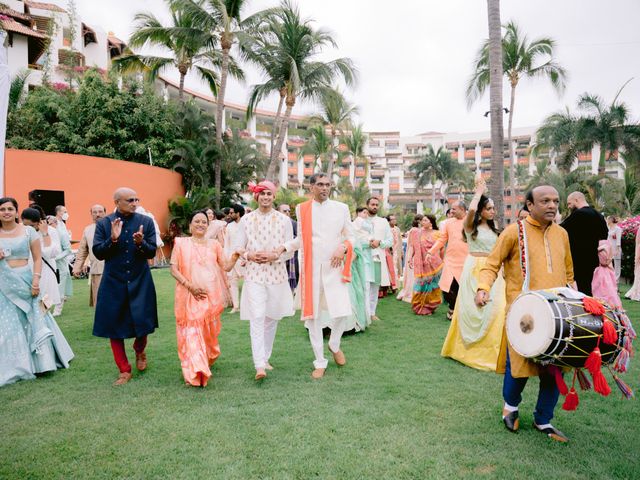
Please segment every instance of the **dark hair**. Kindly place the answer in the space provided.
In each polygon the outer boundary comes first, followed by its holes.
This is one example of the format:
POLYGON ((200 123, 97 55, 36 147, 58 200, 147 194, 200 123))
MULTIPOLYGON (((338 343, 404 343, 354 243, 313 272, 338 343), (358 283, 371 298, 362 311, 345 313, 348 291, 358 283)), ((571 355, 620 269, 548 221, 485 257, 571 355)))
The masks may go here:
POLYGON ((17 211, 18 209, 18 203, 16 199, 12 197, 4 197, 0 198, 0 205, 4 204, 5 203, 11 203, 17 211))
POLYGON ((234 212, 239 214, 240 217, 244 216, 245 212, 245 208, 242 205, 238 204, 232 204, 230 208, 234 210, 234 212))
POLYGON ((323 172, 317 172, 313 174, 309 177, 310 186, 316 184, 318 179, 324 177, 329 178, 329 176, 327 173, 323 172))
POLYGON ((391 220, 391 217, 396 215, 394 214, 390 214, 385 217, 388 222, 392 221, 391 220))
POLYGON ((437 221, 435 215, 428 214, 423 216, 429 219, 433 230, 439 230, 437 223, 437 221))
POLYGON ((36 209, 40 214, 41 219, 44 220, 46 217, 46 215, 43 208, 39 205, 35 204, 31 204, 29 208, 36 209))
POLYGON ((20 216, 22 220, 28 220, 35 223, 39 223, 43 218, 39 210, 38 209, 29 207, 30 208, 26 208, 22 211, 20 216))
POLYGON ((356 214, 358 214, 367 209, 365 208, 367 207, 357 207, 355 211, 356 214))
POLYGON ((222 211, 225 216, 229 214, 230 211, 230 207, 224 207, 222 210, 222 211))
POLYGON ((421 214, 416 214, 412 222, 412 227, 419 227, 419 224, 422 219, 425 216, 421 214))
POLYGON ((366 200, 366 205, 369 206, 370 202, 373 200, 378 200, 376 201, 380 202, 380 199, 378 197, 374 196, 370 197, 366 200))
POLYGON ((224 219, 226 215, 224 212, 220 211, 215 211, 214 209, 214 215, 217 220, 222 220, 224 219))
MULTIPOLYGON (((12 197, 1 197, 0 200, 0 205, 4 204, 5 203, 10 203, 15 207, 17 213, 18 209, 18 203, 16 199, 12 197)), ((18 217, 16 214, 15 222, 18 223, 18 217)))
POLYGON ((200 210, 196 210, 191 213, 188 218, 189 224, 193 221, 194 217, 198 214, 202 214, 205 216, 208 225, 209 221, 207 213, 206 213, 208 209, 202 209, 200 210))
MULTIPOLYGON (((481 195, 476 211, 474 215, 473 222, 471 237, 474 241, 477 237, 478 233, 478 227, 482 219, 482 212, 487 206, 491 199, 485 195, 481 195)), ((493 219, 486 221, 490 229, 498 236, 501 232, 496 226, 493 219)), ((463 227, 463 239, 466 243, 467 240, 465 232, 463 227)))

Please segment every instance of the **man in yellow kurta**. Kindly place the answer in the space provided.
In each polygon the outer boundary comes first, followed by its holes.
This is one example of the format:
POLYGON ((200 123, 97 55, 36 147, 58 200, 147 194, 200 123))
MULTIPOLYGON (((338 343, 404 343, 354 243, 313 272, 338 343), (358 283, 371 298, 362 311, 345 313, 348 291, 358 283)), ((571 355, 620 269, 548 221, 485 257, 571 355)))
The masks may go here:
MULTIPOLYGON (((523 290, 523 284, 525 289, 534 290, 561 287, 574 283, 573 268, 568 236, 565 230, 553 222, 557 212, 559 203, 558 192, 552 186, 540 186, 533 189, 527 194, 526 203, 531 215, 522 221, 525 233, 528 264, 523 268, 521 262, 520 231, 517 223, 508 226, 500 236, 484 267, 481 271, 476 300, 477 306, 485 306, 489 300, 489 291, 501 268, 504 267, 507 308, 523 290), (525 272, 528 287, 525 284, 525 272)), ((534 427, 556 441, 568 442, 567 437, 550 424, 559 394, 554 378, 543 367, 517 354, 508 343, 505 332, 502 337, 501 350, 498 362, 498 372, 504 371, 503 395, 504 399, 503 420, 509 430, 515 432, 519 428, 518 405, 521 400, 521 394, 529 376, 540 376, 540 388, 534 416, 534 427)))

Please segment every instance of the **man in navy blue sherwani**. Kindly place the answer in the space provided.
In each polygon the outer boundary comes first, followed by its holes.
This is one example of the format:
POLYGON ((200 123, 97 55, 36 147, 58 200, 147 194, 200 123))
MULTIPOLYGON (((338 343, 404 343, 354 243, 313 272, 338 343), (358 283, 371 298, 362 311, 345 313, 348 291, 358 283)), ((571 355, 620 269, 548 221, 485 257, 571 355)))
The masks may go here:
POLYGON ((146 370, 147 364, 145 349, 148 335, 158 327, 156 296, 155 288, 147 260, 154 258, 156 251, 156 237, 153 219, 135 212, 139 200, 135 191, 129 188, 119 188, 114 194, 116 212, 97 221, 92 250, 96 258, 105 261, 104 271, 98 293, 94 324, 93 335, 110 339, 114 358, 121 374, 113 385, 121 385, 126 383, 132 378, 131 369, 125 350, 124 339, 135 338, 133 346, 136 356, 136 366, 139 371, 146 370))

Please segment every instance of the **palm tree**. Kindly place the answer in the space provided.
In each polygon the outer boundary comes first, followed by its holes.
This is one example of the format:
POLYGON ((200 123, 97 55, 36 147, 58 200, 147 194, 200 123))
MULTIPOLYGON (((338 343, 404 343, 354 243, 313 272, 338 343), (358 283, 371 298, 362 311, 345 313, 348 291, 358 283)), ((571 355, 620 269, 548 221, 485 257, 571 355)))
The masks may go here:
POLYGON ((618 100, 625 83, 608 106, 599 95, 585 93, 580 96, 577 103, 579 114, 575 115, 568 111, 554 113, 545 119, 537 134, 539 148, 549 148, 561 153, 558 162, 565 171, 571 169, 578 152, 590 152, 596 144, 600 146, 600 152, 598 164, 598 174, 601 178, 605 175, 607 162, 615 160, 617 152, 623 148, 626 160, 638 158, 640 151, 640 124, 632 122, 629 109, 625 103, 618 100))
MULTIPOLYGON (((560 93, 564 90, 567 75, 565 70, 553 60, 555 41, 550 38, 539 38, 530 42, 514 22, 511 21, 504 26, 505 31, 502 41, 503 72, 510 84, 511 89, 508 128, 508 143, 510 163, 509 176, 512 195, 514 195, 516 183, 515 158, 512 142, 512 129, 514 114, 516 88, 523 77, 534 78, 541 77, 548 78, 555 90, 560 93)), ((467 87, 467 101, 469 107, 483 95, 489 85, 489 41, 485 41, 481 47, 474 62, 475 68, 467 87)), ((512 217, 515 212, 512 208, 512 217)))
MULTIPOLYGON (((114 67, 123 73, 134 72, 144 72, 151 81, 167 68, 173 67, 177 69, 180 75, 179 88, 179 100, 184 101, 184 79, 189 72, 194 71, 207 83, 215 96, 218 90, 218 75, 215 70, 221 66, 222 62, 220 52, 216 50, 217 40, 215 32, 199 29, 192 15, 181 9, 182 5, 173 0, 167 0, 170 12, 171 22, 167 27, 152 13, 138 13, 134 18, 136 30, 129 40, 129 47, 134 48, 141 48, 146 45, 160 48, 169 52, 169 56, 159 56, 136 54, 132 50, 114 60, 114 67)), ((242 71, 233 63, 229 70, 237 77, 242 78, 242 71)))
POLYGON ((428 144, 424 156, 409 168, 416 174, 416 187, 423 187, 430 183, 432 192, 432 212, 436 212, 436 183, 439 179, 442 185, 445 185, 453 179, 457 177, 461 177, 466 174, 470 174, 470 171, 451 157, 451 153, 442 146, 435 150, 432 144, 428 144))
POLYGON ((28 78, 31 74, 31 71, 27 69, 23 69, 15 74, 15 75, 11 82, 9 91, 8 102, 8 112, 10 113, 18 109, 24 100, 26 94, 26 90, 25 88, 27 84, 28 78))
POLYGON ((338 144, 337 143, 338 134, 344 135, 344 130, 350 126, 352 116, 358 113, 358 107, 353 105, 348 102, 341 92, 336 89, 328 89, 321 94, 319 105, 321 110, 319 114, 311 117, 311 122, 317 122, 330 129, 331 139, 331 143, 333 147, 326 172, 332 178, 338 144))
POLYGON ((369 158, 364 155, 364 150, 367 139, 366 135, 362 129, 362 124, 352 127, 350 134, 342 137, 342 142, 346 145, 347 149, 346 154, 351 156, 353 161, 356 166, 359 160, 363 159, 365 164, 365 171, 364 182, 360 183, 366 183, 369 176, 369 158))
POLYGON ((496 210, 496 217, 498 224, 502 224, 504 215, 503 202, 504 181, 503 176, 504 167, 503 148, 504 137, 503 120, 502 81, 503 79, 500 12, 500 0, 487 0, 489 37, 488 50, 488 72, 490 92, 491 138, 492 155, 491 160, 492 173, 489 185, 490 196, 494 199, 496 210))
POLYGON ((302 149, 302 154, 307 155, 309 154, 314 156, 317 168, 321 171, 325 172, 335 151, 330 135, 326 131, 325 127, 321 125, 317 125, 309 129, 310 135, 308 141, 302 149))
POLYGON ((302 19, 298 9, 288 0, 283 0, 279 8, 271 10, 269 15, 263 16, 260 26, 262 40, 253 43, 263 50, 259 53, 254 52, 253 56, 260 54, 267 56, 268 62, 264 72, 270 80, 269 87, 272 92, 275 88, 284 90, 285 114, 277 126, 276 143, 272 151, 267 176, 271 180, 276 180, 279 156, 283 145, 292 111, 298 99, 307 100, 317 100, 339 77, 348 85, 352 85, 356 79, 356 71, 352 61, 346 57, 330 61, 314 60, 325 46, 337 46, 331 34, 323 29, 315 29, 310 19, 302 19))

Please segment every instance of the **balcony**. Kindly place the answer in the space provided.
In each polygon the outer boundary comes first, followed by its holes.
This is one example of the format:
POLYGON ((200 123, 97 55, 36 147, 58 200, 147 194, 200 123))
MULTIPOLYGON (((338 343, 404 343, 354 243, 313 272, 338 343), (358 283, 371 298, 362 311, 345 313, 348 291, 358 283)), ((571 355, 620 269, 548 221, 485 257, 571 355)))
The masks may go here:
POLYGON ((304 168, 304 174, 305 176, 309 176, 313 174, 314 173, 314 169, 312 168, 304 168))
POLYGON ((298 159, 298 153, 294 152, 289 152, 287 157, 289 161, 297 161, 298 159))
POLYGON ((348 169, 341 169, 339 173, 340 177, 349 177, 350 175, 350 173, 348 169))
POLYGON ((467 159, 475 159, 475 150, 465 150, 464 154, 464 158, 467 159))
POLYGON ((364 177, 365 175, 365 170, 363 169, 356 169, 355 172, 355 176, 358 177, 364 177))
POLYGON ((287 171, 289 175, 297 175, 298 171, 298 168, 296 167, 289 167, 287 171))

